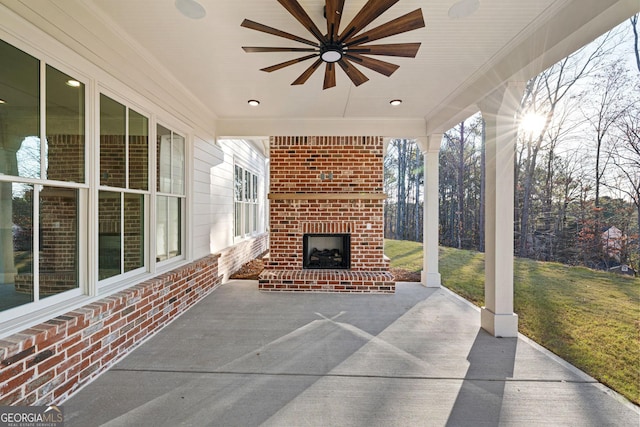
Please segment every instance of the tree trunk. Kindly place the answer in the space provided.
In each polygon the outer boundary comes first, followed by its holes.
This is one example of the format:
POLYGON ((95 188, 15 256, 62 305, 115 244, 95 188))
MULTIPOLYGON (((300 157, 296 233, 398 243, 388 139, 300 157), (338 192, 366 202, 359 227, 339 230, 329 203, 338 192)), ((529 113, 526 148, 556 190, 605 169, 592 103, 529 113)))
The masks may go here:
POLYGON ((406 207, 406 180, 407 158, 407 145, 405 139, 396 140, 398 150, 398 172, 397 195, 396 226, 396 230, 395 235, 396 239, 402 240, 404 235, 405 223, 404 224, 406 207))
POLYGON ((423 209, 421 208, 420 197, 421 177, 423 176, 423 172, 421 172, 423 167, 423 161, 421 153, 416 146, 416 152, 414 170, 416 171, 415 175, 415 202, 414 207, 415 227, 415 231, 414 240, 420 243, 423 239, 422 238, 423 225, 421 220, 422 214, 423 209))
POLYGON ((640 14, 637 14, 630 18, 630 20, 634 36, 634 51, 638 72, 640 72, 640 62, 639 41, 638 28, 637 26, 640 14))
POLYGON ((520 244, 519 255, 525 258, 528 254, 529 217, 530 215, 531 198, 534 181, 534 176, 537 160, 537 155, 542 141, 542 137, 536 139, 537 140, 527 159, 523 188, 523 200, 521 213, 520 232, 520 244))
POLYGON ((485 217, 486 177, 486 153, 485 149, 486 141, 486 122, 482 118, 481 148, 480 173, 480 196, 478 222, 478 232, 479 236, 478 243, 478 249, 481 253, 485 251, 485 217))
POLYGON ((457 245, 458 249, 462 249, 462 237, 464 230, 463 219, 464 221, 464 181, 465 169, 464 158, 465 136, 465 129, 464 122, 460 122, 460 133, 457 163, 457 210, 456 214, 457 218, 457 245))

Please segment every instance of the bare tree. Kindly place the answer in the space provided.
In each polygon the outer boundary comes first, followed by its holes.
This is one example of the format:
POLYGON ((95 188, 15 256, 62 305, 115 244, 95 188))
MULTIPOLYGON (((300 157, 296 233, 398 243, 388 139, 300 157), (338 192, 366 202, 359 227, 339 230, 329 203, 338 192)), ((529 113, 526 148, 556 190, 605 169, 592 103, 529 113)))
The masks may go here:
POLYGON ((466 140, 464 120, 459 126, 459 133, 457 163, 457 209, 456 213, 457 221, 457 244, 458 249, 462 249, 463 222, 462 217, 464 210, 464 198, 465 158, 465 146, 466 140))
POLYGON ((384 162, 384 188, 387 195, 384 208, 385 228, 385 236, 392 239, 421 241, 422 237, 422 224, 423 220, 421 198, 423 193, 422 188, 424 183, 423 172, 423 159, 416 141, 404 139, 393 139, 388 147, 384 162))
POLYGON ((414 225, 413 240, 418 241, 423 241, 423 235, 422 237, 423 230, 422 224, 423 218, 423 206, 421 202, 421 196, 422 192, 421 189, 424 185, 424 160, 422 155, 416 142, 413 142, 414 151, 412 171, 413 185, 414 189, 413 222, 414 225))
POLYGON ((637 69, 640 73, 640 55, 638 27, 638 21, 640 14, 636 14, 630 18, 630 22, 632 27, 632 29, 634 36, 634 43, 633 47, 635 55, 637 69))
MULTIPOLYGON (((637 108, 626 111, 617 124, 620 131, 620 136, 613 148, 613 154, 612 158, 620 179, 620 185, 616 185, 616 189, 627 195, 631 200, 636 210, 636 233, 635 237, 637 245, 637 250, 634 259, 636 268, 640 267, 640 232, 640 98, 635 105, 637 108)), ((640 84, 635 85, 640 92, 640 84)))
POLYGON ((397 151, 397 187, 396 222, 396 231, 395 235, 396 239, 401 239, 404 233, 406 204, 406 183, 407 161, 407 141, 404 139, 398 139, 393 141, 397 151))
POLYGON ((479 201, 478 224, 478 251, 485 252, 485 216, 486 194, 486 149, 485 151, 486 143, 486 124, 485 120, 481 118, 481 144, 480 151, 481 155, 480 160, 480 192, 479 201))
POLYGON ((476 115, 460 123, 445 134, 445 141, 440 153, 441 168, 440 173, 440 192, 442 196, 440 221, 443 232, 443 240, 446 244, 460 248, 478 248, 480 239, 479 228, 479 216, 481 193, 481 149, 482 119, 480 115, 476 115))
POLYGON ((544 170, 541 165, 538 175, 539 199, 540 204, 538 212, 539 219, 537 229, 540 239, 534 251, 535 258, 543 260, 556 260, 558 240, 567 237, 563 235, 566 225, 566 209, 572 200, 570 192, 573 186, 572 165, 568 159, 578 159, 577 148, 567 143, 576 140, 576 136, 579 125, 571 115, 572 105, 579 104, 581 98, 574 98, 566 102, 564 108, 556 111, 552 126, 548 127, 546 137, 547 143, 541 157, 544 162, 544 170))
POLYGON ((573 208, 576 201, 580 201, 582 193, 583 185, 587 181, 586 177, 587 173, 585 165, 580 161, 581 157, 581 152, 575 148, 568 152, 564 152, 559 159, 560 164, 559 169, 561 171, 556 178, 556 188, 558 189, 557 200, 557 206, 555 210, 555 232, 557 239, 553 260, 569 263, 574 263, 578 253, 576 249, 576 241, 578 229, 577 216, 573 208))
POLYGON ((396 175, 397 173, 397 158, 395 154, 395 149, 393 144, 389 144, 387 148, 387 154, 384 158, 384 191, 387 196, 384 202, 384 233, 385 237, 394 237, 395 221, 395 209, 397 204, 395 200, 397 181, 396 175))
POLYGON ((604 144, 609 135, 610 130, 630 106, 627 91, 628 74, 619 62, 613 62, 593 86, 588 101, 582 109, 586 119, 592 129, 595 145, 595 206, 600 207, 600 191, 607 164, 610 160, 611 150, 605 150, 604 144))
POLYGON ((527 133, 521 132, 519 137, 521 146, 518 157, 516 178, 521 186, 519 217, 519 242, 518 255, 527 256, 531 248, 529 244, 531 228, 530 221, 532 197, 535 183, 534 176, 538 166, 538 156, 544 142, 548 130, 552 123, 557 109, 565 98, 577 91, 573 90, 577 83, 594 74, 598 71, 607 55, 615 47, 610 41, 614 35, 610 32, 598 40, 596 44, 585 47, 568 56, 529 81, 522 100, 519 115, 520 119, 531 113, 544 117, 543 124, 539 130, 527 133))

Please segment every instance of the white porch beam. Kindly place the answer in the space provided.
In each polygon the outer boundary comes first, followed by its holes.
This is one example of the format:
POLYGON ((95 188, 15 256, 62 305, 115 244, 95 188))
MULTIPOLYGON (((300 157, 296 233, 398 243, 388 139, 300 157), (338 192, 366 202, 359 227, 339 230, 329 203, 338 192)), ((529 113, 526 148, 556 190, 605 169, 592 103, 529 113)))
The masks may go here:
POLYGON ((216 130, 218 137, 249 137, 259 135, 267 136, 288 135, 327 136, 380 135, 395 138, 412 138, 418 135, 426 135, 426 124, 424 118, 395 118, 391 119, 379 118, 370 119, 364 118, 334 118, 282 119, 276 118, 262 119, 258 118, 246 119, 233 119, 220 119, 216 121, 216 130))
POLYGON ((485 121, 486 149, 485 250, 485 305, 481 311, 481 327, 496 337, 517 337, 518 329, 518 318, 513 309, 514 285, 513 277, 514 205, 514 155, 516 139, 515 113, 519 105, 524 89, 525 82, 508 82, 487 97, 479 104, 482 115, 485 121))
POLYGON ((441 286, 441 276, 439 272, 439 180, 439 154, 441 142, 443 134, 439 133, 430 135, 426 139, 417 139, 418 143, 424 158, 424 176, 425 182, 424 186, 423 223, 423 269, 421 277, 421 281, 424 286, 429 287, 436 288, 441 286))

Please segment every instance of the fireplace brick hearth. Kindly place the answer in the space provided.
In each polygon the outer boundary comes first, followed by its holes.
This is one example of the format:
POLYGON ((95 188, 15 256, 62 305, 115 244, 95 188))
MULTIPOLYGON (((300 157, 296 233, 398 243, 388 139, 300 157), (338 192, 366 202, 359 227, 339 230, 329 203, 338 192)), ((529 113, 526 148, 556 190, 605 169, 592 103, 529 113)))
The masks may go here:
POLYGON ((383 192, 383 137, 272 137, 270 143, 270 237, 270 251, 259 281, 259 289, 267 291, 304 291, 327 292, 390 293, 395 292, 395 283, 389 269, 389 261, 384 255, 383 209, 385 196, 383 192), (304 234, 348 234, 350 238, 350 262, 348 269, 324 269, 304 268, 303 239, 304 234))

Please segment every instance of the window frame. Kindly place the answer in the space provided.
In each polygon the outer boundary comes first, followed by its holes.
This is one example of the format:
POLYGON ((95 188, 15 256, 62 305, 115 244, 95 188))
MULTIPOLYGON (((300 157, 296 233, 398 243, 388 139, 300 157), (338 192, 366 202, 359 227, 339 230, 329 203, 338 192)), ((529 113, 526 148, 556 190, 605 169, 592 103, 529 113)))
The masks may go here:
POLYGON ((152 115, 139 106, 127 101, 105 88, 100 87, 96 92, 96 149, 95 156, 96 170, 101 172, 101 152, 100 148, 101 138, 101 111, 100 107, 101 97, 105 96, 125 107, 125 133, 124 137, 125 187, 118 187, 100 184, 100 173, 96 174, 95 180, 96 184, 94 197, 95 213, 94 218, 96 231, 95 240, 95 262, 92 267, 96 270, 93 274, 97 285, 98 291, 115 286, 127 284, 131 279, 152 271, 150 260, 150 215, 146 214, 150 212, 153 193, 151 188, 153 175, 151 159, 153 130, 152 123, 152 115), (100 192, 108 192, 120 195, 120 273, 100 279, 100 272, 99 259, 100 251, 99 244, 100 236, 99 227, 100 215, 99 208, 100 192), (127 271, 125 267, 125 200, 128 194, 143 195, 142 213, 143 223, 143 235, 142 242, 144 249, 143 266, 127 271), (129 127, 131 110, 147 118, 147 190, 142 190, 130 188, 130 136, 129 127))
POLYGON ((233 186, 232 191, 234 211, 233 216, 233 236, 234 242, 245 240, 255 236, 259 234, 259 221, 260 201, 259 197, 260 179, 260 175, 253 170, 244 166, 242 162, 234 161, 233 170, 233 186), (240 170, 241 183, 242 185, 238 192, 236 172, 240 170), (241 197, 241 201, 236 198, 239 193, 241 197))
MULTIPOLYGON (((81 183, 42 178, 47 170, 43 161, 39 168, 40 176, 35 178, 12 175, 0 175, 0 182, 31 185, 36 189, 51 187, 76 189, 77 217, 77 265, 78 287, 34 302, 28 302, 0 311, 0 338, 6 336, 63 313, 132 286, 146 279, 181 266, 192 260, 192 235, 190 213, 192 209, 193 151, 192 143, 194 130, 157 103, 132 89, 119 80, 103 73, 96 67, 54 40, 53 49, 44 50, 40 46, 51 46, 52 39, 46 35, 37 33, 29 40, 14 36, 3 27, 0 31, 0 40, 34 58, 37 64, 38 88, 38 107, 32 110, 40 115, 35 121, 39 127, 38 132, 27 129, 42 141, 46 141, 46 70, 49 66, 82 83, 84 87, 82 106, 84 116, 81 127, 84 132, 83 175, 84 179, 81 183), (149 128, 147 157, 148 165, 147 177, 148 191, 129 189, 124 194, 145 194, 144 212, 145 224, 144 236, 145 268, 117 275, 111 280, 98 281, 98 193, 102 190, 122 189, 100 185, 100 154, 99 150, 100 134, 100 94, 105 95, 145 117, 149 128), (155 202, 156 198, 155 143, 157 122, 167 127, 184 138, 182 155, 184 160, 182 183, 180 228, 181 256, 169 259, 160 263, 155 261, 155 237, 151 229, 156 222, 155 202)), ((40 209, 39 200, 28 208, 33 213, 34 257, 38 256, 35 245, 40 226, 37 222, 40 209)), ((25 23, 16 26, 18 32, 31 31, 32 27, 25 23)), ((44 152, 44 144, 40 144, 40 153, 44 152)), ((58 175, 61 179, 67 179, 66 175, 58 175)), ((34 269, 33 274, 37 275, 38 271, 34 269)))
POLYGON ((89 225, 88 210, 90 195, 89 167, 91 134, 90 129, 90 105, 91 79, 84 74, 75 70, 12 38, 0 32, 0 38, 3 42, 33 58, 38 62, 38 132, 39 144, 39 170, 38 177, 24 177, 17 175, 0 174, 0 182, 11 184, 24 184, 32 186, 34 196, 31 204, 32 224, 32 253, 33 301, 19 305, 0 311, 0 332, 32 319, 34 312, 44 313, 87 295, 90 291, 88 261, 89 238, 88 233, 89 225), (84 139, 83 144, 83 182, 65 181, 48 178, 48 169, 49 159, 45 154, 47 150, 47 106, 47 68, 64 74, 81 83, 83 88, 83 123, 82 127, 84 139), (46 188, 59 188, 76 190, 76 251, 77 262, 76 272, 77 287, 44 297, 40 297, 40 255, 41 249, 40 244, 41 214, 40 193, 46 188))
MULTIPOLYGON (((189 163, 189 143, 190 133, 182 131, 179 127, 161 120, 155 120, 153 126, 153 151, 154 159, 153 163, 154 177, 152 190, 153 222, 156 231, 153 237, 153 242, 150 246, 154 269, 166 270, 175 264, 189 259, 187 252, 188 247, 187 243, 188 239, 187 233, 188 225, 188 205, 191 198, 188 196, 190 189, 188 173, 189 163), (159 259, 158 252, 157 232, 158 224, 158 199, 165 196, 168 200, 176 198, 179 202, 179 220, 178 239, 181 252, 176 256, 159 259), (160 191, 161 184, 159 171, 160 165, 157 157, 158 149, 157 145, 158 137, 157 132, 159 126, 171 132, 171 139, 169 179, 169 191, 160 191), (174 151, 173 138, 174 134, 182 137, 182 162, 182 193, 174 193, 173 174, 174 170, 173 155, 174 151)), ((170 207, 167 203, 167 222, 169 223, 170 207)))

